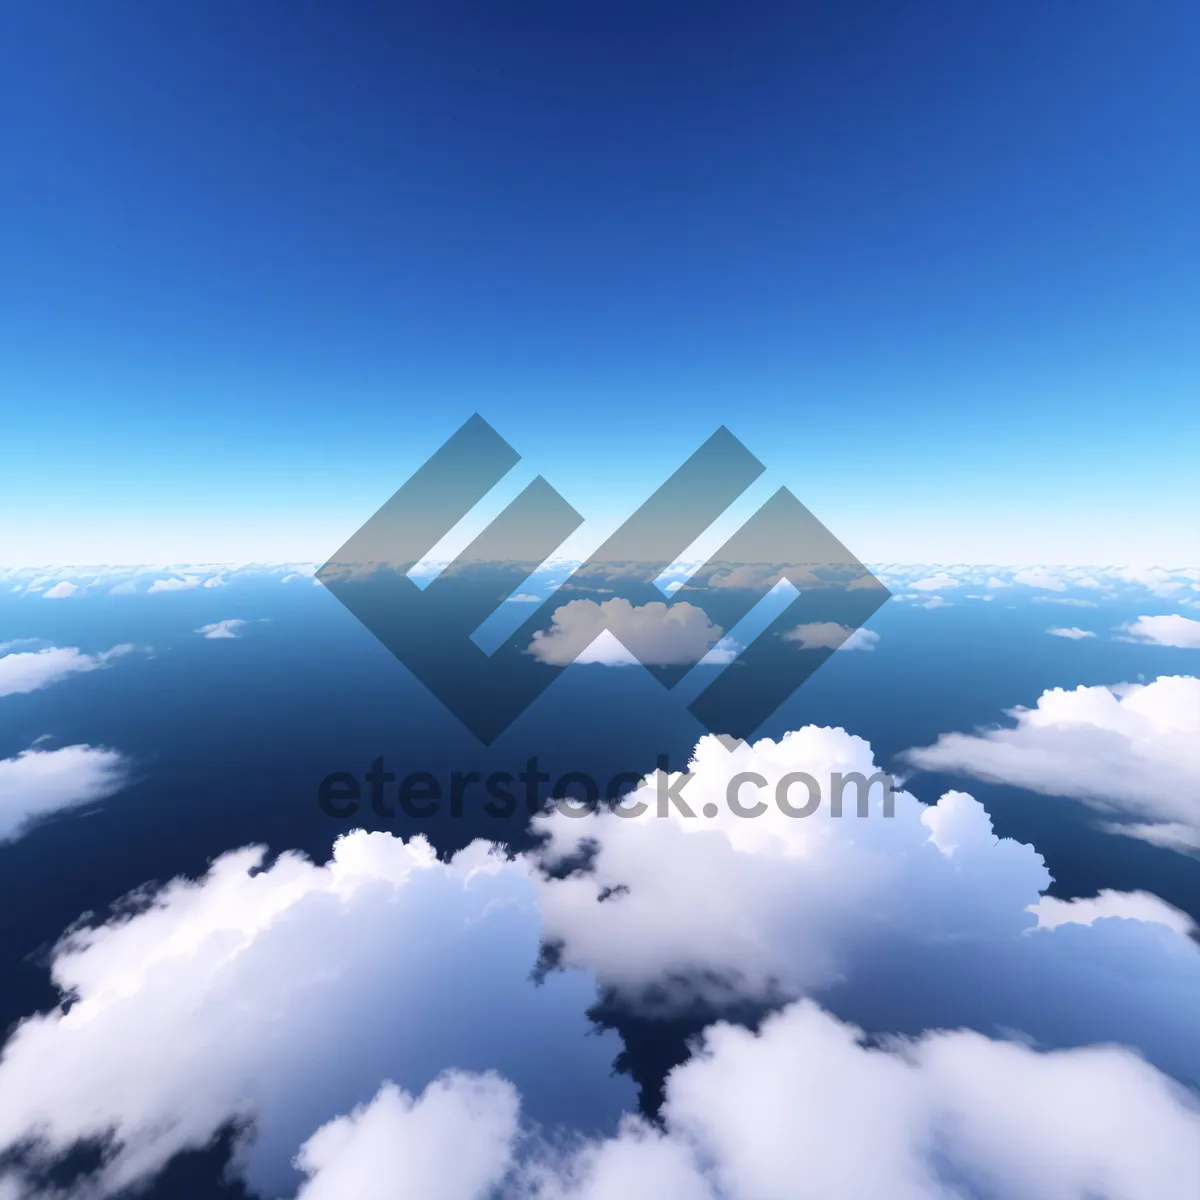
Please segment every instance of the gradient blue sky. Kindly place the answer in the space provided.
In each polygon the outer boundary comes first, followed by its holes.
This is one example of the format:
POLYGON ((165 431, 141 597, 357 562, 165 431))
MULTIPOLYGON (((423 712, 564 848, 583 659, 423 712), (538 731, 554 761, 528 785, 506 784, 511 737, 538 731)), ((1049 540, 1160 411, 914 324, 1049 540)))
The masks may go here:
POLYGON ((868 561, 1200 562, 1200 403, 1200 8, 1191 0, 1113 3, 667 3, 654 0, 535 0, 530 2, 95 4, 8 5, 0 19, 0 410, 3 414, 0 563, 323 558, 474 410, 480 412, 599 529, 626 513, 722 422, 868 561))

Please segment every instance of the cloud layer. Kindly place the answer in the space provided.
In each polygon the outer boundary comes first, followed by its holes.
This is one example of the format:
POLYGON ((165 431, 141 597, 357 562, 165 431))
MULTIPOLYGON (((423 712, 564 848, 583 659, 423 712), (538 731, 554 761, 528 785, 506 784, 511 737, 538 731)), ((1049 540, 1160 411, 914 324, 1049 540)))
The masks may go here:
POLYGON ((1109 1047, 1050 1054, 960 1031, 873 1045, 857 1030, 804 1001, 768 1020, 758 1035, 725 1023, 708 1029, 694 1057, 668 1078, 663 1130, 631 1116, 616 1137, 586 1141, 564 1152, 533 1137, 520 1138, 516 1090, 496 1076, 446 1075, 415 1099, 387 1085, 370 1104, 321 1128, 303 1147, 298 1161, 309 1177, 300 1200, 385 1200, 436 1195, 441 1200, 475 1200, 492 1194, 506 1200, 621 1200, 632 1196, 693 1200, 964 1200, 968 1197, 1014 1200, 1192 1200, 1200 1186, 1200 1113, 1193 1098, 1127 1051, 1109 1047))

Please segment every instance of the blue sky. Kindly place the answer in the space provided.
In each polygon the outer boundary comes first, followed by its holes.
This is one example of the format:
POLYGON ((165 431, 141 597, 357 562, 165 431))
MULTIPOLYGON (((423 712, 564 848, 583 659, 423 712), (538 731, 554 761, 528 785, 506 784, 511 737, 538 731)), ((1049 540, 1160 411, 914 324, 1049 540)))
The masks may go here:
POLYGON ((1 144, 8 182, 0 192, 0 387, 5 437, 0 563, 323 558, 474 410, 482 414, 597 527, 620 519, 719 424, 726 424, 862 557, 872 561, 1197 562, 1196 523, 1200 299, 1199 12, 1193 4, 773 4, 557 3, 512 4, 102 6, 77 3, 6 10, 0 60, 1 144))

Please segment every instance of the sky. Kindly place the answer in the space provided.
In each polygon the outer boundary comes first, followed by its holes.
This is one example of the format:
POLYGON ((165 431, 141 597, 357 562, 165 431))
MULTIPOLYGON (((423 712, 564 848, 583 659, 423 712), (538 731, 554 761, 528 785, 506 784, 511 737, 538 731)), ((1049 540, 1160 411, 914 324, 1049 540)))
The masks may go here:
POLYGON ((727 425, 769 468, 764 486, 786 484, 866 562, 1198 563, 1196 447, 1200 428, 1200 144, 1194 136, 1200 105, 1200 12, 1193 3, 782 4, 582 2, 239 5, 230 1, 194 6, 8 5, 0 36, 0 421, 0 564, 324 560, 471 414, 479 411, 522 455, 523 480, 541 472, 588 519, 580 538, 597 541, 720 425, 727 425))

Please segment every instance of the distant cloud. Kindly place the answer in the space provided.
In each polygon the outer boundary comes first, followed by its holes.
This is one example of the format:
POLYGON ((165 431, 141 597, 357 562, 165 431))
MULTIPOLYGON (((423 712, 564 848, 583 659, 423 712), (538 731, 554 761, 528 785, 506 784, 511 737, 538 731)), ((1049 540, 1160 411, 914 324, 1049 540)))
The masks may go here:
POLYGON ((558 664, 598 662, 608 665, 626 665, 639 662, 650 665, 698 662, 722 638, 722 628, 711 623, 704 611, 683 601, 670 606, 658 601, 635 607, 621 597, 599 603, 583 599, 570 601, 553 612, 551 629, 536 632, 527 651, 543 662, 558 664))
POLYGON ((226 582, 222 575, 218 574, 209 578, 204 581, 202 586, 207 589, 211 589, 224 586, 226 582))
POLYGON ((1034 602, 1047 603, 1084 608, 1098 608, 1097 602, 1081 598, 1066 597, 1034 596, 1034 602))
POLYGON ((952 602, 946 600, 940 596, 933 596, 918 606, 927 609, 934 609, 952 606, 952 602))
POLYGON ((137 586, 133 580, 127 580, 117 584, 110 589, 110 595, 120 595, 135 594, 137 591, 137 586))
POLYGON ((65 580, 55 584, 43 593, 43 599, 57 599, 70 597, 76 593, 79 589, 78 585, 65 580))
POLYGON ((1122 628, 1130 640, 1177 648, 1200 648, 1200 622, 1180 615, 1163 615, 1159 616, 1141 616, 1122 628))
POLYGON ((125 777, 125 759, 115 751, 79 743, 55 750, 29 749, 11 758, 0 760, 0 843, 16 840, 36 821, 54 812, 77 807, 110 796, 123 785, 125 777))
POLYGON ((207 639, 231 639, 239 636, 237 631, 248 624, 247 620, 239 619, 228 619, 200 627, 196 632, 200 633, 207 639))
POLYGON ((148 589, 149 594, 190 590, 200 586, 202 580, 198 577, 171 577, 154 581, 148 589))
POLYGON ((105 666, 115 658, 132 650, 132 645, 124 644, 95 655, 85 654, 76 647, 49 647, 34 651, 9 653, 0 658, 0 696, 29 693, 51 685, 71 675, 91 671, 105 666))
POLYGON ((941 572, 932 576, 916 580, 908 585, 910 589, 917 591, 938 591, 956 587, 961 585, 961 581, 944 572, 941 572))
POLYGON ((825 648, 848 650, 873 650, 880 640, 880 636, 877 632, 863 628, 855 630, 835 622, 816 622, 801 625, 782 636, 785 641, 796 642, 804 649, 825 648))
POLYGON ((1060 637, 1075 640, 1090 638, 1094 638, 1096 636, 1094 632, 1084 630, 1077 627, 1052 627, 1045 630, 1049 634, 1060 637))
POLYGON ((535 595, 524 593, 517 593, 507 598, 508 602, 517 603, 540 603, 541 598, 535 595))
POLYGON ((1031 567, 1016 571, 1013 576, 1013 583, 1040 589, 1056 591, 1066 591, 1069 585, 1060 575, 1042 567, 1031 567))

